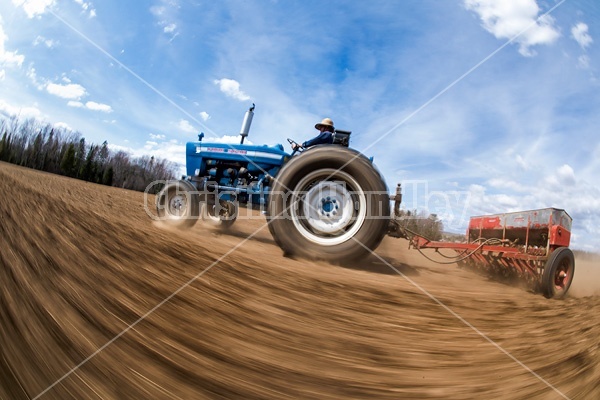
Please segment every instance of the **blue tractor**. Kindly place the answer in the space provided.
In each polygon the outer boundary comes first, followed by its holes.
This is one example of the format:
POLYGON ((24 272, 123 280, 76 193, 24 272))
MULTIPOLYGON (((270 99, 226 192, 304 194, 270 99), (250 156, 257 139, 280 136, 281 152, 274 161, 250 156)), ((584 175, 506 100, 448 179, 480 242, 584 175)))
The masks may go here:
MULTIPOLYGON (((266 216, 269 229, 275 241, 287 255, 336 262, 345 262, 358 259, 376 248, 388 231, 390 223, 390 197, 384 180, 369 158, 348 147, 351 132, 337 130, 334 134, 334 144, 320 145, 287 153, 281 144, 273 146, 243 144, 248 135, 253 116, 254 104, 246 113, 242 124, 240 144, 209 143, 203 141, 203 133, 197 140, 186 144, 186 175, 180 180, 168 182, 156 198, 158 217, 180 228, 190 228, 200 219, 211 219, 223 229, 230 228, 238 216, 240 207, 250 207, 262 210, 266 216)), ((293 148, 296 143, 288 139, 293 148)))

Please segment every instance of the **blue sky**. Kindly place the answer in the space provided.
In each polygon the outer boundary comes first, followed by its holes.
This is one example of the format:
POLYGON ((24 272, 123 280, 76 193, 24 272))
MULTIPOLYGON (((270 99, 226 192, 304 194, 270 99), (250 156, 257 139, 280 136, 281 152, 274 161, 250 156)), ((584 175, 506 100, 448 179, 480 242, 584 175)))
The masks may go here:
POLYGON ((202 131, 207 137, 222 141, 238 134, 245 110, 254 102, 257 106, 249 140, 255 144, 286 144, 287 136, 303 141, 317 134, 313 124, 329 116, 340 129, 353 130, 351 146, 373 157, 392 192, 397 182, 405 184, 405 206, 439 213, 449 231, 463 232, 470 215, 550 207, 565 208, 574 219, 572 248, 600 251, 600 76, 599 65, 600 3, 595 0, 514 0, 298 1, 269 0, 227 1, 169 0, 87 2, 83 0, 1 0, 0 5, 0 114, 35 118, 80 132, 89 141, 100 143, 106 139, 114 149, 125 149, 136 155, 146 154, 184 162, 184 144, 202 131))

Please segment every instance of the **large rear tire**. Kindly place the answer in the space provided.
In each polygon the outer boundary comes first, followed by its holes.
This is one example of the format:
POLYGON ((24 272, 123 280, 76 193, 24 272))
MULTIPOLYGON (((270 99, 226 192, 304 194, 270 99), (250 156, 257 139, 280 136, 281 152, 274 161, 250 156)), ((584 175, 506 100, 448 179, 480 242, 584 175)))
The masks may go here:
POLYGON ((280 170, 270 191, 268 209, 269 229, 276 242, 287 254, 308 258, 342 263, 356 260, 368 254, 378 246, 388 230, 390 214, 390 201, 386 185, 381 176, 370 160, 354 150, 336 146, 327 145, 315 147, 292 159, 280 170))
POLYGON ((169 181, 157 196, 156 199, 157 211, 159 219, 177 228, 184 229, 188 229, 194 226, 198 219, 200 214, 200 200, 197 189, 190 183, 186 181, 178 180, 180 181, 169 181))
POLYGON ((544 296, 548 298, 563 298, 568 292, 574 276, 575 264, 573 252, 568 247, 560 247, 552 252, 546 263, 542 277, 541 288, 544 296))

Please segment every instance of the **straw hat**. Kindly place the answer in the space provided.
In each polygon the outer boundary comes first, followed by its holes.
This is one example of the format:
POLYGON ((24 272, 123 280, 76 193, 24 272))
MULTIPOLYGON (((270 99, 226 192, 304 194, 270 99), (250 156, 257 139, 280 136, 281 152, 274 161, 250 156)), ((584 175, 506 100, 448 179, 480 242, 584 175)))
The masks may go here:
POLYGON ((324 118, 321 122, 316 124, 315 127, 316 129, 320 129, 321 126, 328 126, 333 128, 334 126, 334 125, 333 121, 329 118, 324 118))

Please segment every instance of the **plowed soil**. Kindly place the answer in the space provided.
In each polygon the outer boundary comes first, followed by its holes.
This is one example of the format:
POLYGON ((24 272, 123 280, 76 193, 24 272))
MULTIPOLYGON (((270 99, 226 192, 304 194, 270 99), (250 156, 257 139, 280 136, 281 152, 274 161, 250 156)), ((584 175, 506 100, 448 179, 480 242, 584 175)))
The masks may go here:
POLYGON ((387 237, 374 255, 349 267, 285 258, 270 236, 263 217, 255 213, 250 218, 238 220, 229 233, 222 233, 202 222, 185 232, 165 228, 146 215, 144 194, 92 184, 0 163, 0 399, 72 399, 306 398, 583 399, 600 399, 600 278, 598 261, 576 260, 575 282, 567 299, 551 301, 518 285, 503 284, 473 271, 433 263, 408 247, 406 241, 387 237))

